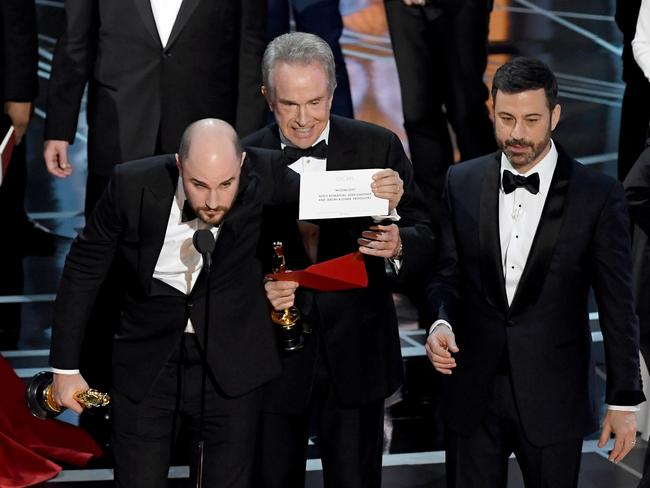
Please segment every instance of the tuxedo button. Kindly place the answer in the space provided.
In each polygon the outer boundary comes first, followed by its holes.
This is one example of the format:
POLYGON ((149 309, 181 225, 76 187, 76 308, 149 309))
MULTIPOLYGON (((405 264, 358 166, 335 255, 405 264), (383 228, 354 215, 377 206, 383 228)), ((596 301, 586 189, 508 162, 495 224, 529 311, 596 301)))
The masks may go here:
POLYGON ((514 327, 515 323, 511 320, 508 320, 506 325, 509 327, 514 327))
POLYGON ((163 52, 163 58, 168 58, 172 56, 171 52, 167 51, 165 52, 163 52))

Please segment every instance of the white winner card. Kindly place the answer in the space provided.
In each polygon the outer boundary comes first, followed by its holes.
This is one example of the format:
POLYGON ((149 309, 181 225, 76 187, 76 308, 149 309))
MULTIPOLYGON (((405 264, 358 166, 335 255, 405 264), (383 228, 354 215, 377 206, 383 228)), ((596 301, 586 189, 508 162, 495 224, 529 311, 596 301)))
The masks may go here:
POLYGON ((351 170, 316 172, 303 172, 301 176, 300 193, 299 219, 304 220, 387 215, 389 203, 387 199, 381 199, 374 196, 371 188, 372 176, 381 169, 361 169, 359 170, 351 170))

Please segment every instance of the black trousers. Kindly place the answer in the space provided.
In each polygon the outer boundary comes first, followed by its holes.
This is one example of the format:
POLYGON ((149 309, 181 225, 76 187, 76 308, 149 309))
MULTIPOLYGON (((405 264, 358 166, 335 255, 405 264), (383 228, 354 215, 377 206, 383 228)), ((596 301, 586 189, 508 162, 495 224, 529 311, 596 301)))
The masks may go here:
POLYGON ((507 484, 508 460, 509 456, 514 453, 522 472, 526 488, 577 488, 582 444, 582 438, 550 446, 534 446, 528 440, 522 428, 513 393, 509 376, 497 376, 494 398, 485 418, 476 431, 469 437, 462 436, 454 432, 448 431, 446 452, 447 484, 448 488, 505 488, 507 484))
POLYGON ((462 161, 486 154, 497 149, 486 104, 488 91, 482 79, 487 65, 489 16, 492 8, 492 0, 467 0, 460 10, 431 19, 421 7, 405 5, 402 0, 385 0, 386 13, 399 77, 405 126, 416 182, 424 194, 436 223, 446 170, 455 161, 447 123, 453 128, 462 161))
MULTIPOLYGON (((197 448, 199 437, 199 419, 201 404, 201 387, 202 371, 199 352, 194 335, 184 334, 185 351, 178 354, 167 364, 154 384, 151 391, 141 403, 135 404, 117 391, 113 390, 113 451, 115 462, 115 481, 118 488, 160 488, 166 486, 171 453, 176 435, 181 427, 187 430, 190 444, 190 484, 195 487, 197 448)), ((259 421, 261 398, 259 389, 237 398, 225 397, 210 376, 207 382, 203 436, 205 443, 204 476, 203 486, 223 488, 252 488, 252 467, 255 451, 255 443, 259 421)))
POLYGON ((357 408, 347 408, 340 405, 334 392, 324 359, 321 354, 310 401, 306 410, 299 414, 288 414, 263 412, 260 433, 259 470, 256 486, 267 488, 303 488, 305 484, 305 474, 309 427, 314 420, 317 433, 317 442, 323 467, 324 488, 381 488, 381 461, 382 457, 384 401, 379 400, 357 408))

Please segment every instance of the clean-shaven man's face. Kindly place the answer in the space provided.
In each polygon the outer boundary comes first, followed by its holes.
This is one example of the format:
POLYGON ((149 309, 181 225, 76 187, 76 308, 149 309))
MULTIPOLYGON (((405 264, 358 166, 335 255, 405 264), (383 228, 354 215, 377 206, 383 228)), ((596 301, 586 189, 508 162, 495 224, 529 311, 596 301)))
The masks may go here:
POLYGON ((274 93, 270 93, 266 86, 262 89, 282 133, 292 144, 303 149, 312 146, 325 128, 329 120, 333 96, 330 92, 326 73, 324 68, 317 61, 306 65, 294 65, 281 62, 272 71, 274 89, 274 93))
POLYGON ((497 143, 515 169, 521 173, 525 173, 537 164, 549 152, 551 134, 560 119, 560 104, 550 110, 544 88, 539 89, 525 91, 518 93, 507 93, 497 90, 494 102, 494 123, 495 135, 497 143))

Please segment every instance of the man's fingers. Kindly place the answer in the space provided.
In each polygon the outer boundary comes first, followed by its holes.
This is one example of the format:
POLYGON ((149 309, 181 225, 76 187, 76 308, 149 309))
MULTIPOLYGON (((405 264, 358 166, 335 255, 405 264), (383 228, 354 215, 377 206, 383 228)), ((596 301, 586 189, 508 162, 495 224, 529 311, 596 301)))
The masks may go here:
POLYGON ((268 293, 279 293, 292 292, 296 290, 299 285, 297 282, 289 281, 267 281, 265 284, 265 288, 268 293))
POLYGON ((617 450, 617 444, 619 444, 619 438, 616 439, 614 449, 610 455, 611 460, 616 463, 617 463, 624 459, 625 456, 631 451, 635 444, 635 438, 625 437, 620 442, 620 448, 615 456, 613 452, 617 450))
POLYGON ((624 450, 624 438, 620 438, 616 437, 615 439, 614 446, 609 456, 609 460, 617 463, 619 459, 624 450))
POLYGON ((72 167, 69 162, 67 150, 68 144, 66 141, 48 140, 45 144, 43 155, 48 172, 55 176, 63 178, 69 176, 72 172, 72 167))
POLYGON ((434 351, 428 342, 425 346, 425 350, 430 361, 434 367, 437 371, 443 374, 452 374, 452 369, 456 367, 456 363, 455 358, 451 357, 442 356, 434 351))
POLYGON ((400 240, 399 233, 399 228, 393 224, 388 226, 372 226, 367 230, 362 232, 362 236, 356 241, 359 245, 359 252, 364 254, 386 258, 392 257, 399 247, 400 240))
POLYGON ((603 426, 599 440, 598 445, 601 448, 605 446, 610 437, 611 433, 611 429, 610 425, 606 423, 603 426))
POLYGON ((275 310, 280 311, 290 307, 294 305, 295 299, 293 296, 285 298, 275 300, 271 300, 272 306, 273 306, 275 310))
POLYGON ((448 350, 447 342, 442 340, 441 338, 434 334, 433 334, 428 337, 426 344, 426 347, 430 348, 434 353, 442 357, 447 358, 451 358, 451 354, 448 350))

